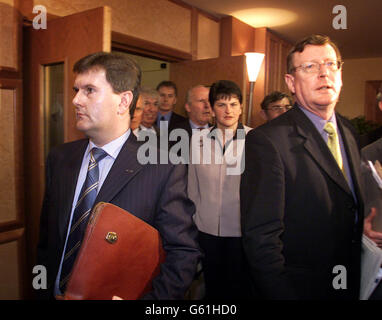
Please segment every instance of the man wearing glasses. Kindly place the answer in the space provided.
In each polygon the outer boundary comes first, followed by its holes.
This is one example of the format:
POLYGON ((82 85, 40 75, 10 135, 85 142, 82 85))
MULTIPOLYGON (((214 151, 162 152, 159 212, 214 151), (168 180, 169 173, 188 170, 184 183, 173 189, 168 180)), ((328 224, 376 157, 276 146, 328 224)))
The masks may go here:
POLYGON ((288 55, 285 79, 289 89, 295 96, 296 102, 291 110, 248 133, 245 152, 245 169, 241 181, 241 211, 243 243, 250 267, 254 288, 264 299, 358 299, 360 287, 360 259, 363 222, 363 201, 360 190, 360 154, 349 123, 335 111, 342 85, 342 65, 340 52, 335 44, 326 36, 312 35, 297 43, 288 55))
POLYGON ((274 119, 292 108, 292 98, 288 94, 277 91, 273 91, 273 92, 266 96, 261 103, 261 109, 260 113, 264 120, 269 121, 274 119))

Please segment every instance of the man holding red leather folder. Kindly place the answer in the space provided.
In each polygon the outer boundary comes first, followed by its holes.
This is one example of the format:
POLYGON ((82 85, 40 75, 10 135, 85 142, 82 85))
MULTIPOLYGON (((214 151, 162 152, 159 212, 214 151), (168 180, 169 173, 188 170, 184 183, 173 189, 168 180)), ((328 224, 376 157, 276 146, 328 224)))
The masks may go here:
POLYGON ((75 107, 77 129, 83 132, 88 138, 64 144, 52 150, 48 157, 46 167, 46 187, 41 215, 40 236, 38 247, 38 263, 47 267, 48 289, 38 293, 43 298, 50 298, 64 293, 74 262, 79 250, 92 208, 99 202, 111 203, 129 212, 157 229, 161 237, 166 255, 166 259, 161 266, 160 273, 152 282, 153 289, 142 298, 147 299, 183 299, 185 293, 192 281, 200 255, 199 247, 196 240, 197 232, 192 219, 195 209, 194 204, 188 199, 186 191, 186 169, 184 165, 162 164, 141 164, 137 156, 138 148, 143 144, 137 141, 129 126, 138 96, 141 74, 139 66, 131 60, 121 55, 99 52, 80 59, 75 65, 73 70, 76 74, 73 103, 75 107))

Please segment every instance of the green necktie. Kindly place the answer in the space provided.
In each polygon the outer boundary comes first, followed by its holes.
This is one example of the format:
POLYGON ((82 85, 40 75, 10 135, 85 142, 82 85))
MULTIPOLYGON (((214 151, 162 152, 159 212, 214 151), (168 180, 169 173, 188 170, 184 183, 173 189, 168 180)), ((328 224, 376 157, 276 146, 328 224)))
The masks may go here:
POLYGON ((333 155, 338 164, 339 167, 343 173, 346 179, 346 175, 343 164, 340 147, 338 135, 334 126, 332 122, 327 122, 324 127, 324 131, 328 133, 328 139, 327 144, 329 149, 333 155))

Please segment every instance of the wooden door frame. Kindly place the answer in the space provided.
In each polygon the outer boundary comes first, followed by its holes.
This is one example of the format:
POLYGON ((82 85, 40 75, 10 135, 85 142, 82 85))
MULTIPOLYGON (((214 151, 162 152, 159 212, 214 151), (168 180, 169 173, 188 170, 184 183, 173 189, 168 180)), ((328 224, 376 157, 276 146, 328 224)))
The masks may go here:
POLYGON ((131 36, 112 31, 111 34, 112 50, 123 51, 123 52, 135 54, 151 58, 158 59, 170 62, 179 62, 183 61, 192 60, 192 55, 189 53, 175 49, 149 41, 141 39, 131 36))

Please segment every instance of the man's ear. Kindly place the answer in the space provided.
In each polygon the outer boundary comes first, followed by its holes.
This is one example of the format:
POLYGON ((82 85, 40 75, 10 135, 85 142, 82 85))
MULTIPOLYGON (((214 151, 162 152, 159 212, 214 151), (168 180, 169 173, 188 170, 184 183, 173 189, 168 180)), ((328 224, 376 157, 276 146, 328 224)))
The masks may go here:
POLYGON ((290 74, 285 74, 284 77, 284 79, 290 91, 294 94, 295 94, 294 76, 290 74))
POLYGON ((189 114, 191 112, 191 108, 190 108, 188 103, 185 103, 185 109, 189 114))
POLYGON ((382 111, 382 101, 379 101, 378 105, 380 110, 382 111))
POLYGON ((268 121, 268 118, 265 111, 262 109, 260 111, 260 116, 266 121, 268 121))
POLYGON ((126 112, 129 113, 131 102, 132 104, 133 99, 133 95, 132 91, 126 91, 119 94, 121 99, 118 109, 119 114, 125 114, 126 112))

